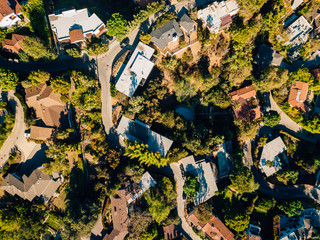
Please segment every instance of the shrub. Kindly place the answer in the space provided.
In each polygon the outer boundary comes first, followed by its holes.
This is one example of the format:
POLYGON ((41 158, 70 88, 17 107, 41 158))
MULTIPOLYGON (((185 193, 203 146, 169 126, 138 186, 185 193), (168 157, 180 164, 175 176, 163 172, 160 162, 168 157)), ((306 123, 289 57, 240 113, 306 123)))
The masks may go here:
POLYGON ((94 56, 99 55, 106 53, 109 49, 109 48, 107 43, 103 43, 100 39, 96 38, 94 38, 89 41, 88 40, 87 47, 85 49, 88 53, 90 56, 94 56))
POLYGON ((263 121, 266 126, 274 127, 275 126, 280 123, 281 118, 280 114, 276 111, 270 110, 272 111, 266 112, 264 116, 263 121))
POLYGON ((75 58, 77 58, 81 57, 81 52, 77 47, 74 47, 66 49, 67 54, 75 58))

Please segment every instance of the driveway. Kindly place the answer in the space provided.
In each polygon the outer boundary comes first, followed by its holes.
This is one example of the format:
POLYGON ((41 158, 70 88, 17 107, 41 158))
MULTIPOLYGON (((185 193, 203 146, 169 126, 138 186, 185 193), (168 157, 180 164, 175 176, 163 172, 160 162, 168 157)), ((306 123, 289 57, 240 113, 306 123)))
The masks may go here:
POLYGON ((184 179, 183 179, 179 165, 177 163, 173 163, 169 165, 174 175, 175 183, 176 181, 177 199, 177 206, 178 216, 180 217, 181 221, 181 226, 183 233, 188 239, 197 240, 201 240, 201 238, 197 235, 195 233, 192 228, 187 222, 185 216, 185 210, 184 212, 185 206, 185 202, 183 199, 183 191, 184 179))
POLYGON ((16 147, 22 152, 23 161, 27 159, 36 147, 41 146, 31 141, 29 143, 24 136, 25 128, 26 130, 24 119, 24 113, 23 108, 18 98, 15 96, 13 91, 8 91, 8 100, 11 106, 15 112, 15 124, 11 134, 7 139, 0 150, 0 168, 2 168, 7 161, 9 157, 10 152, 16 147))

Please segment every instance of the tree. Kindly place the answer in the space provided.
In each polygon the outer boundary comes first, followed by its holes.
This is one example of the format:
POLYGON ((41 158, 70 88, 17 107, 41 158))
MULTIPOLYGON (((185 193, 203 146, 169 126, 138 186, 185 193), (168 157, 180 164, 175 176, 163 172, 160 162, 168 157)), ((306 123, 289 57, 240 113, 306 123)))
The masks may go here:
POLYGON ((159 18, 157 19, 155 25, 153 26, 153 30, 157 28, 160 28, 161 27, 166 23, 172 20, 172 19, 176 19, 177 17, 178 16, 174 13, 172 12, 168 12, 164 14, 159 18))
POLYGON ((264 198, 266 197, 261 198, 259 197, 255 204, 256 211, 257 210, 261 212, 265 212, 266 213, 276 205, 276 200, 274 198, 268 199, 270 198, 264 198))
POLYGON ((66 145, 51 144, 47 150, 46 151, 46 156, 52 160, 47 162, 43 164, 44 166, 44 172, 48 174, 52 175, 52 173, 56 171, 58 172, 62 172, 65 176, 69 174, 69 162, 67 158, 66 149, 66 145))
POLYGON ((188 173, 186 175, 186 180, 183 187, 184 192, 191 198, 193 198, 198 192, 200 188, 200 184, 198 180, 198 177, 192 175, 188 173))
POLYGON ((280 114, 277 111, 271 110, 267 112, 266 112, 263 118, 263 121, 266 126, 274 127, 274 126, 278 125, 281 119, 281 118, 280 114))
POLYGON ((161 199, 156 198, 152 198, 151 202, 150 200, 149 202, 148 200, 149 210, 153 219, 159 224, 165 220, 168 216, 170 212, 170 209, 165 202, 161 201, 161 199))
POLYGON ((289 81, 292 83, 296 82, 294 81, 299 81, 307 83, 311 86, 314 84, 314 79, 313 75, 309 72, 309 69, 305 68, 301 68, 295 71, 290 73, 289 76, 289 81))
POLYGON ((145 44, 150 44, 151 40, 151 35, 147 33, 141 33, 139 38, 141 42, 143 42, 145 44))
POLYGON ((49 81, 50 77, 50 73, 39 70, 37 71, 32 71, 29 75, 27 79, 28 80, 23 81, 22 84, 23 87, 26 88, 34 86, 38 86, 39 84, 44 83, 48 81, 49 81))
POLYGON ((248 140, 253 139, 256 135, 257 131, 259 127, 259 125, 257 123, 253 122, 249 123, 241 122, 239 126, 238 124, 238 131, 239 139, 244 142, 248 140))
POLYGON ((158 236, 158 232, 156 228, 154 227, 152 228, 146 232, 145 231, 139 239, 144 240, 152 240, 158 236))
POLYGON ((95 56, 100 55, 106 53, 109 49, 109 47, 107 43, 104 43, 101 39, 97 38, 92 38, 92 39, 87 41, 87 47, 84 48, 88 53, 91 56, 95 56))
POLYGON ((241 195, 245 193, 250 193, 254 192, 259 188, 259 184, 254 181, 254 177, 252 173, 249 169, 245 167, 240 167, 242 168, 236 169, 230 175, 230 179, 231 183, 230 187, 236 191, 237 193, 241 195))
POLYGON ((208 105, 208 103, 212 103, 214 105, 223 109, 225 109, 229 107, 231 102, 230 99, 229 95, 219 89, 214 89, 214 88, 205 94, 205 98, 204 103, 206 105, 208 105))
POLYGON ((77 47, 70 47, 72 48, 67 48, 66 50, 67 54, 75 58, 80 58, 81 56, 81 52, 79 48, 77 47))
POLYGON ((243 207, 238 205, 238 204, 232 204, 225 209, 224 210, 224 219, 227 226, 237 232, 241 232, 245 230, 248 226, 250 221, 250 215, 246 213, 243 207))
POLYGON ((55 93, 60 93, 62 96, 61 100, 66 102, 67 101, 69 100, 69 93, 71 86, 70 80, 68 78, 61 76, 57 76, 59 77, 52 78, 50 82, 52 88, 55 93))
POLYGON ((301 202, 302 201, 295 200, 297 201, 288 202, 284 202, 276 206, 287 215, 290 217, 292 217, 296 215, 300 215, 303 208, 301 202))
POLYGON ((147 166, 156 165, 154 166, 161 167, 165 166, 168 164, 169 160, 168 158, 161 157, 161 156, 158 152, 154 152, 148 149, 148 145, 143 144, 138 142, 132 143, 129 142, 124 155, 129 157, 132 159, 138 159, 139 162, 144 164, 147 166))
POLYGON ((254 80, 254 84, 257 88, 259 90, 263 92, 267 92, 271 90, 279 88, 288 81, 289 77, 288 72, 288 70, 278 68, 274 67, 269 67, 262 71, 262 72, 259 76, 259 78, 255 78, 254 80))
POLYGON ((286 185, 289 183, 287 182, 292 182, 294 184, 297 182, 299 174, 299 171, 289 170, 285 170, 278 172, 276 176, 278 181, 282 182, 286 185))
POLYGON ((45 215, 45 211, 41 210, 37 205, 33 205, 30 203, 20 202, 16 202, 5 207, 0 210, 0 238, 9 240, 22 239, 27 240, 40 239, 41 234, 45 231, 46 225, 41 223, 44 219, 45 215))
POLYGON ((22 42, 22 46, 25 54, 26 54, 30 57, 35 61, 42 60, 40 59, 49 60, 53 60, 57 58, 58 57, 56 53, 53 52, 53 51, 46 47, 46 45, 42 42, 40 38, 34 37, 25 37, 22 42))
POLYGON ((117 13, 113 13, 110 19, 107 21, 106 26, 108 30, 107 31, 108 35, 113 36, 114 36, 119 39, 120 38, 126 35, 128 31, 127 26, 128 24, 121 14, 117 13))
POLYGON ((16 85, 17 87, 18 78, 17 74, 9 70, 2 68, 0 68, 0 89, 3 91, 7 91, 15 89, 16 85))

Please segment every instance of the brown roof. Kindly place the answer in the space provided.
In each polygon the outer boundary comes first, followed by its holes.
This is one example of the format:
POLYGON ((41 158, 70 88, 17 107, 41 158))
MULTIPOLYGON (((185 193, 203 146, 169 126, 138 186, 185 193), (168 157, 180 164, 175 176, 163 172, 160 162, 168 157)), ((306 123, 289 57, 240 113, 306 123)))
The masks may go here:
POLYGON ((163 227, 163 231, 165 240, 168 240, 176 238, 178 235, 178 233, 176 229, 174 224, 173 224, 163 227))
POLYGON ((0 20, 1 22, 3 18, 13 13, 18 14, 20 13, 21 7, 17 0, 1 0, 0 3, 0 20))
POLYGON ((188 218, 195 227, 198 227, 203 228, 205 225, 205 223, 202 223, 199 219, 197 215, 194 213, 194 212, 190 214, 189 213, 188 218))
POLYGON ((126 199, 127 201, 137 194, 139 192, 142 190, 141 186, 137 183, 133 182, 135 183, 130 184, 129 186, 125 188, 126 199))
POLYGON ((300 81, 296 81, 296 82, 292 84, 290 91, 289 98, 288 96, 288 101, 291 107, 297 108, 299 110, 303 112, 307 112, 308 111, 308 107, 303 103, 307 100, 306 99, 308 91, 308 84, 300 81))
POLYGON ((232 21, 231 15, 228 15, 224 17, 221 19, 221 26, 224 26, 233 22, 232 21))
POLYGON ((214 240, 218 240, 222 239, 227 240, 234 240, 234 235, 217 217, 213 216, 211 220, 204 226, 202 230, 206 234, 211 238, 214 240))
POLYGON ((17 54, 22 51, 22 40, 27 36, 16 34, 12 34, 11 38, 7 38, 3 39, 2 44, 2 49, 5 51, 10 52, 17 53, 17 54))
POLYGON ((46 141, 46 140, 50 139, 54 130, 54 128, 43 127, 37 126, 31 126, 30 134, 30 138, 36 140, 46 141))
POLYGON ((37 118, 41 119, 46 126, 55 127, 60 127, 61 123, 67 120, 65 118, 67 117, 66 104, 60 100, 61 95, 58 93, 54 93, 52 87, 44 83, 40 84, 40 85, 32 87, 26 89, 26 103, 29 108, 33 108, 35 110, 37 118))
MULTIPOLYGON (((98 37, 104 33, 106 29, 106 28, 104 25, 99 28, 99 33, 96 34, 96 37, 98 37)), ((91 37, 92 36, 88 37, 91 38, 91 37)))
POLYGON ((75 30, 71 30, 69 33, 71 43, 80 42, 78 41, 83 41, 85 40, 84 37, 82 29, 73 29, 75 30))
POLYGON ((320 78, 320 69, 318 68, 316 69, 314 69, 310 70, 310 72, 314 77, 315 78, 317 79, 320 78))
POLYGON ((254 235, 247 233, 246 232, 246 236, 245 240, 261 240, 261 237, 259 236, 254 235))
POLYGON ((48 199, 51 198, 54 193, 60 185, 60 183, 54 180, 48 175, 43 173, 41 170, 38 169, 33 171, 28 178, 25 174, 21 178, 16 175, 10 174, 5 178, 1 185, 2 188, 12 195, 17 195, 24 199, 31 201, 36 197, 42 196, 48 199))
POLYGON ((238 99, 241 98, 246 99, 244 100, 249 99, 255 96, 256 96, 256 92, 253 85, 251 85, 229 93, 230 96, 233 101, 238 99))
POLYGON ((103 240, 119 240, 124 238, 128 232, 129 218, 128 218, 126 201, 125 190, 118 190, 116 194, 115 195, 110 197, 111 201, 111 206, 113 225, 113 229, 111 233, 104 236, 103 240))

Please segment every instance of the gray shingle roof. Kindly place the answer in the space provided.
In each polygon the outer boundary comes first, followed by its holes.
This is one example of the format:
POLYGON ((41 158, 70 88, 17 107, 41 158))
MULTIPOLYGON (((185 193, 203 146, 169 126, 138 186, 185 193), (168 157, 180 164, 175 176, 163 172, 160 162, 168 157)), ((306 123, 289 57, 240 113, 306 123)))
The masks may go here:
POLYGON ((174 19, 166 23, 161 27, 156 29, 151 32, 152 40, 153 43, 158 47, 163 50, 164 50, 167 45, 177 37, 178 38, 182 36, 183 34, 179 26, 178 22, 174 19))
POLYGON ((193 30, 193 27, 195 23, 187 14, 185 14, 181 17, 180 22, 180 26, 189 33, 189 32, 193 30))

